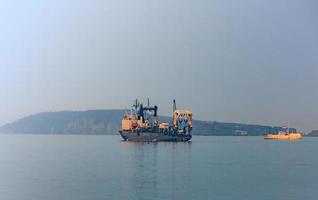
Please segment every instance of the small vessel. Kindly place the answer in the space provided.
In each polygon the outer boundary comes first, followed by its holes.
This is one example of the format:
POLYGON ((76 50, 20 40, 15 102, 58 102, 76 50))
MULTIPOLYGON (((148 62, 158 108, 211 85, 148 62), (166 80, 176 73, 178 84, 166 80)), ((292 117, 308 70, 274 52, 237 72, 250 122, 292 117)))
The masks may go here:
POLYGON ((189 110, 181 109, 177 109, 175 100, 173 100, 173 109, 172 124, 165 122, 159 123, 157 117, 158 106, 151 107, 149 104, 149 98, 148 100, 148 104, 145 108, 142 103, 139 103, 137 99, 132 107, 131 112, 132 113, 123 115, 121 131, 120 129, 119 132, 124 141, 144 142, 148 142, 169 141, 178 142, 180 141, 185 142, 191 140, 192 136, 191 134, 192 128, 192 118, 193 114, 189 110))
POLYGON ((302 134, 298 132, 295 132, 291 133, 288 127, 287 130, 288 131, 281 131, 277 134, 273 134, 269 133, 264 136, 264 139, 281 140, 298 140, 302 139, 302 134))

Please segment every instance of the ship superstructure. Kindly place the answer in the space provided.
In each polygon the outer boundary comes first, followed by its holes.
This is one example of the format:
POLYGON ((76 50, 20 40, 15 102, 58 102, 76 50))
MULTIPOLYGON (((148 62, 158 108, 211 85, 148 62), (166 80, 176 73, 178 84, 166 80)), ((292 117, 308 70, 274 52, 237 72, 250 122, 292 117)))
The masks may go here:
POLYGON ((183 141, 189 141, 192 137, 191 133, 192 129, 192 118, 193 114, 189 110, 181 109, 177 109, 175 100, 173 100, 173 110, 172 123, 170 124, 166 122, 159 122, 157 114, 158 112, 158 106, 150 106, 149 99, 148 100, 147 106, 144 106, 136 100, 131 110, 130 114, 125 114, 122 120, 122 128, 119 132, 123 139, 128 141, 145 142, 170 141, 176 141, 174 142, 183 141))
POLYGON ((302 139, 302 133, 295 131, 297 132, 291 132, 289 128, 285 128, 285 131, 281 131, 277 134, 275 134, 269 133, 264 136, 264 139, 273 140, 298 140, 302 139))
POLYGON ((270 133, 265 135, 264 138, 264 139, 281 140, 298 140, 302 139, 302 134, 300 133, 292 133, 284 132, 280 132, 277 134, 270 134, 270 133))

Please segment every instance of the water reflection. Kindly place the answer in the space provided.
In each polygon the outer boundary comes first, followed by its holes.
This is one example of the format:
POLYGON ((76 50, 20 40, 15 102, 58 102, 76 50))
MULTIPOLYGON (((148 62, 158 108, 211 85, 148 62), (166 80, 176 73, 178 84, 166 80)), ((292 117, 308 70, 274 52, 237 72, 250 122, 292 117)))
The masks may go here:
POLYGON ((305 138, 300 142, 269 142, 257 137, 194 137, 192 143, 142 143, 120 142, 119 136, 32 136, 13 135, 0 137, 0 176, 1 180, 0 189, 0 199, 23 199, 27 200, 58 199, 83 200, 90 199, 94 200, 115 199, 159 199, 251 199, 255 200, 282 199, 296 200, 301 199, 317 199, 318 161, 318 138, 305 138))
POLYGON ((127 154, 129 162, 129 172, 127 179, 128 190, 131 191, 129 198, 134 199, 150 199, 173 198, 185 198, 187 193, 181 190, 187 190, 186 182, 190 181, 190 169, 191 151, 192 143, 177 143, 173 142, 153 143, 143 143, 121 142, 121 146, 128 152, 127 154), (158 191, 166 191, 163 193, 158 193, 158 191))

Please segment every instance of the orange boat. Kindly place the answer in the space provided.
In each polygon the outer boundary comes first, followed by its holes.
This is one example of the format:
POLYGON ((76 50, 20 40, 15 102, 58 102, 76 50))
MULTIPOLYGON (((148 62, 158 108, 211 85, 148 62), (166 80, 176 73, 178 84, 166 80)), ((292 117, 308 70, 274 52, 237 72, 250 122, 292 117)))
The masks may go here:
POLYGON ((270 134, 270 133, 264 136, 264 139, 283 140, 298 140, 302 139, 302 134, 300 133, 290 133, 284 132, 280 132, 277 134, 270 134))

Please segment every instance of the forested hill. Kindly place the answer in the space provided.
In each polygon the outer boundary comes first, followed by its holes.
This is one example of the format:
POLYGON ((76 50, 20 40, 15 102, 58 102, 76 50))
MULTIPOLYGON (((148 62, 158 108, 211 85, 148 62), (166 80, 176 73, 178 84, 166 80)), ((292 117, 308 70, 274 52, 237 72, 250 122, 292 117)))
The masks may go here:
MULTIPOLYGON (((20 133, 43 134, 106 134, 104 135, 113 134, 117 134, 118 130, 120 127, 121 119, 126 111, 124 110, 91 110, 87 111, 72 111, 50 112, 45 112, 32 115, 25 117, 13 122, 0 127, 0 133, 20 133)), ((218 135, 222 136, 231 135, 262 135, 268 132, 274 132, 281 131, 282 127, 276 127, 234 123, 212 122, 206 121, 194 120, 193 125, 193 135, 218 135)), ((167 122, 171 121, 170 117, 159 116, 159 119, 167 122)))

